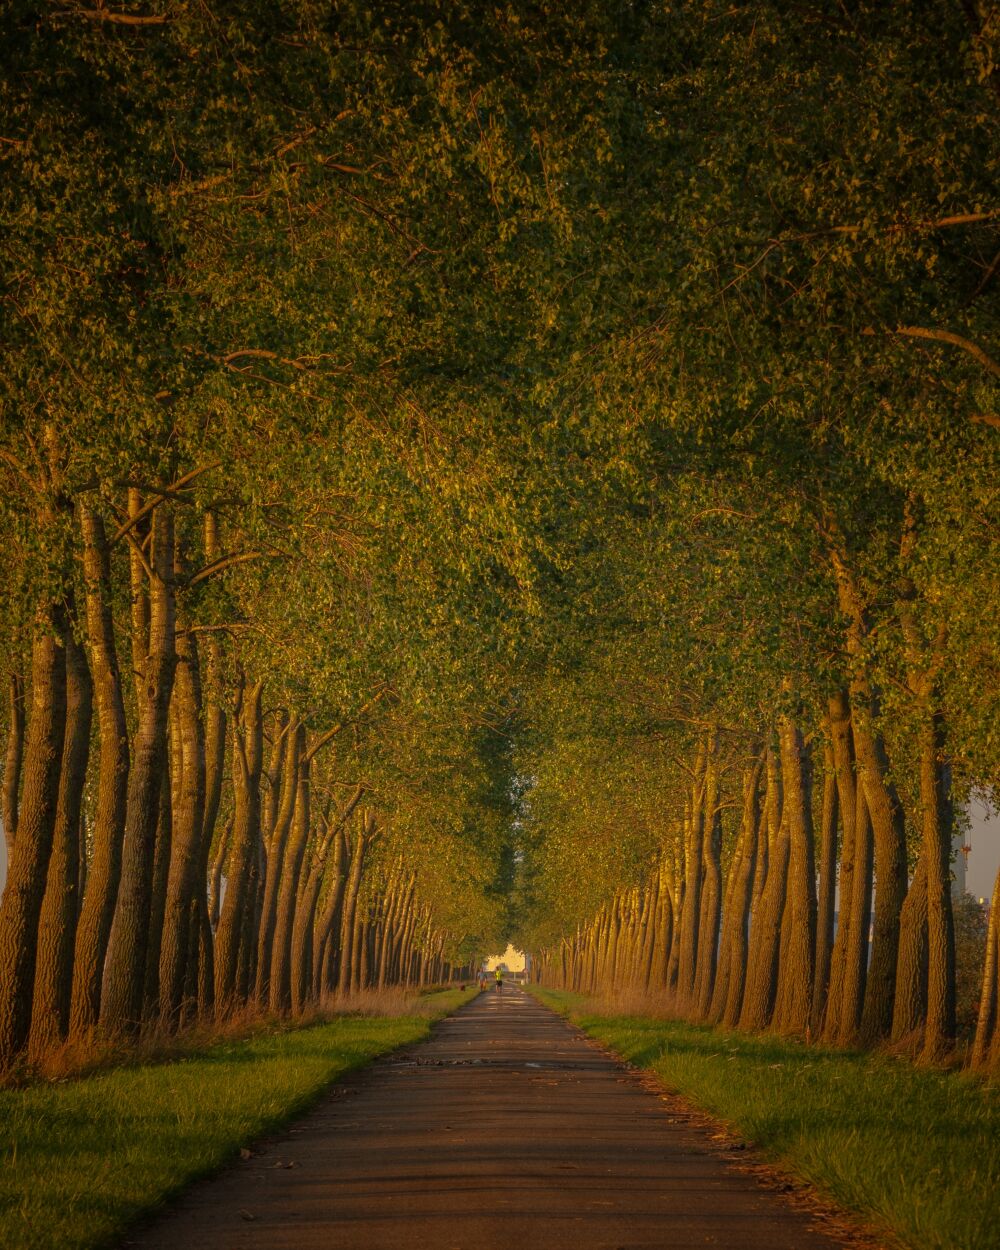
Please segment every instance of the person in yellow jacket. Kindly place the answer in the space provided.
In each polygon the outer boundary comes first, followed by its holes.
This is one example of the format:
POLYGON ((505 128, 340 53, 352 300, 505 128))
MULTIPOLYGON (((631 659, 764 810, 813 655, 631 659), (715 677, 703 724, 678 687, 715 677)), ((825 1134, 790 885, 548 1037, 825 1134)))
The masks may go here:
POLYGON ((502 969, 498 966, 495 971, 495 988, 498 993, 502 993, 503 985, 503 976, 502 969))

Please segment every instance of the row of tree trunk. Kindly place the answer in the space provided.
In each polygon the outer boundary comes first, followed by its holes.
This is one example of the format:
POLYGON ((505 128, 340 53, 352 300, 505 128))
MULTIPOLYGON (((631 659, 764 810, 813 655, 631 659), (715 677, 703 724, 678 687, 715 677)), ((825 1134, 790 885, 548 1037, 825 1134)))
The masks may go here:
MULTIPOLYGON (((908 879, 904 816, 875 724, 871 691, 859 682, 830 699, 820 745, 807 745, 793 717, 782 718, 771 740, 761 743, 742 764, 739 788, 729 778, 729 795, 720 790, 720 735, 706 734, 693 760, 678 825, 644 886, 618 892, 586 925, 535 960, 540 982, 586 992, 635 991, 654 996, 682 1017, 747 1030, 769 1029, 848 1047, 890 1042, 935 1061, 948 1055, 955 1041, 955 953, 950 882, 951 825, 947 773, 933 719, 929 717, 919 745, 920 839, 915 869, 908 879), (724 829, 724 811, 740 814, 724 829)), ((993 901, 974 1062, 980 1066, 1000 1066, 998 884, 993 901)))
POLYGON ((310 735, 300 718, 284 710, 265 716, 262 683, 224 675, 223 631, 192 620, 195 586, 226 566, 214 515, 205 515, 197 543, 177 533, 168 491, 147 499, 131 489, 127 517, 112 535, 99 509, 82 505, 75 514, 83 576, 38 608, 29 672, 12 678, 2 812, 8 848, 8 879, 0 904, 0 1066, 25 1054, 35 1062, 66 1041, 132 1038, 147 1027, 173 1031, 190 1020, 246 1010, 296 1015, 362 988, 421 984, 448 976, 447 941, 400 862, 386 875, 370 854, 381 833, 362 784, 338 785, 332 765, 316 783, 321 753, 341 728, 310 735), (128 541, 128 630, 116 630, 112 559, 121 540, 128 541), (128 634, 124 658, 119 632, 128 634))

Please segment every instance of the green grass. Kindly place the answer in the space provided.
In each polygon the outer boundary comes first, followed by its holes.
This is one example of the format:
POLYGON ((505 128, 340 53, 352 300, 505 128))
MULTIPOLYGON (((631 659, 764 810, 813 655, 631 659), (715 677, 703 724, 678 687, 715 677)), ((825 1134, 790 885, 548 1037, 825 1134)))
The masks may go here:
POLYGON ((1000 1096, 963 1073, 925 1069, 883 1056, 827 1050, 769 1036, 745 1036, 651 1017, 599 1015, 580 995, 532 988, 539 998, 636 1066, 652 1070, 670 1087, 731 1125, 773 1159, 911 1247, 928 1250, 995 1250, 1000 1244, 1000 1096))
POLYGON ((474 994, 452 990, 422 998, 411 1015, 387 1016, 346 1015, 321 1024, 216 1044, 174 1062, 126 1066, 78 1080, 0 1091, 0 1245, 6 1250, 67 1250, 105 1245, 117 1239, 130 1223, 197 1178, 215 1170, 258 1137, 276 1129, 309 1105, 338 1077, 388 1051, 425 1038, 433 1022, 474 994))

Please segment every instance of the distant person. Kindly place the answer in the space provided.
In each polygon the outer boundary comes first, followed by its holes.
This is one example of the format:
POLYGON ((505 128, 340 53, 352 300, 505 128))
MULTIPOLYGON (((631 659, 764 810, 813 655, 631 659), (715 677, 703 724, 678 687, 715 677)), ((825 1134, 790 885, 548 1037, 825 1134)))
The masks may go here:
POLYGON ((499 966, 495 972, 495 987, 497 993, 502 993, 503 987, 503 974, 501 969, 499 966))
POLYGON ((478 982, 480 991, 485 991, 487 987, 487 977, 485 969, 480 969, 478 976, 478 982))

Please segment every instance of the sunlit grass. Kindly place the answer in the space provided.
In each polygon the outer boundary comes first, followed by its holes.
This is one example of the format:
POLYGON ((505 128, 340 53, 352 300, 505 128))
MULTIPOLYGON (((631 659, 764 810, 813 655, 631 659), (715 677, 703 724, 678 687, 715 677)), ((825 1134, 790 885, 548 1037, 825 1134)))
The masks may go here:
POLYGON ((877 1055, 827 1050, 771 1036, 747 1036, 669 1020, 596 1013, 580 995, 534 989, 540 998, 635 1065, 653 1070, 667 1085, 732 1125, 766 1154, 876 1224, 893 1231, 905 1244, 925 1250, 995 1250, 1000 1244, 1000 1095, 964 1074, 913 1067, 910 1063, 877 1055))
POLYGON ((338 1077, 383 1053, 426 1037, 433 1022, 475 993, 455 990, 409 999, 408 1014, 348 1014, 317 1025, 220 1042, 170 1062, 135 1064, 76 1080, 0 1090, 0 1245, 6 1250, 66 1250, 104 1245, 119 1237, 128 1224, 197 1177, 211 1172, 259 1137, 277 1128, 311 1103, 338 1077))

